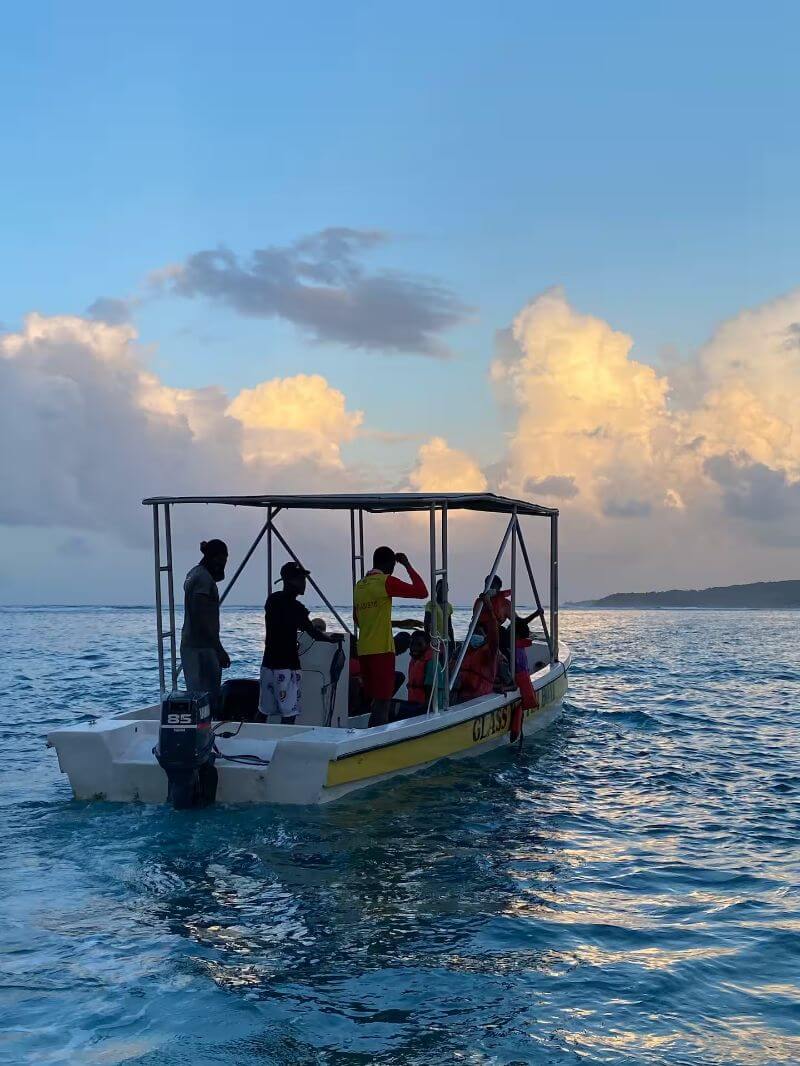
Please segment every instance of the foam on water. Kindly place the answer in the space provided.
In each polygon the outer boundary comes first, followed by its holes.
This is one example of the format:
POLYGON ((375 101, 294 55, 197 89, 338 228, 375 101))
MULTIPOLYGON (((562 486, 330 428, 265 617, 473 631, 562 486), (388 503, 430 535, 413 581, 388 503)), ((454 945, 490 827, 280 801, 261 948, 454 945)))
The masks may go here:
MULTIPOLYGON (((567 714, 528 749, 447 765, 324 809, 223 809, 177 813, 164 808, 75 803, 42 737, 54 725, 152 701, 156 686, 152 615, 147 610, 3 610, 0 827, 3 966, 0 975, 0 1059, 41 1063, 421 1063, 787 1063, 800 1061, 800 770, 797 615, 789 612, 564 612, 561 629, 576 653, 567 714)), ((225 613, 226 643, 242 673, 254 672, 262 620, 258 611, 231 610, 225 613)))

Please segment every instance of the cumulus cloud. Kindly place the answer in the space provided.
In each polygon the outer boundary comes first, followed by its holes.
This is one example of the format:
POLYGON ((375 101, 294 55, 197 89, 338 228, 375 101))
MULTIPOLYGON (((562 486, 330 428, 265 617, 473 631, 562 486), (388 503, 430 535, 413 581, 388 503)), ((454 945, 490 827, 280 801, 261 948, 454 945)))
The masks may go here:
POLYGON ((111 530, 129 543, 138 543, 148 535, 138 502, 146 495, 263 492, 267 485, 275 491, 319 490, 329 485, 330 466, 341 467, 338 446, 354 434, 362 415, 345 410, 344 397, 318 376, 277 379, 245 392, 232 401, 220 388, 178 389, 165 385, 147 367, 134 328, 76 317, 31 314, 20 332, 0 336, 0 450, 12 461, 5 463, 0 508, 0 522, 12 525, 56 525, 91 530, 111 530))
POLYGON ((722 324, 699 353, 696 365, 698 402, 690 412, 689 419, 692 434, 701 441, 701 448, 706 454, 745 453, 755 462, 786 471, 791 478, 800 477, 800 408, 795 401, 800 394, 800 348, 797 343, 800 314, 800 289, 795 289, 784 296, 743 312, 722 324))
MULTIPOLYGON (((785 576, 787 564, 779 550, 795 548, 800 541, 800 372, 800 290, 730 319, 677 373, 656 370, 633 357, 632 339, 603 320, 576 310, 560 290, 549 290, 532 301, 500 336, 490 375, 505 410, 506 443, 486 466, 438 436, 423 443, 409 469, 392 475, 412 491, 484 491, 486 487, 563 506, 564 587, 569 596, 599 594, 620 587, 722 583, 745 574, 753 579, 785 576)), ((63 540, 66 530, 100 531, 137 545, 149 532, 137 501, 144 495, 358 490, 365 475, 343 459, 345 446, 368 433, 393 433, 403 426, 364 431, 362 414, 322 375, 302 374, 265 381, 230 398, 221 388, 180 389, 168 386, 153 373, 133 326, 90 317, 29 315, 20 331, 0 336, 0 446, 5 456, 0 522, 25 528, 57 526, 61 555, 79 555, 80 543, 63 540)), ((301 246, 292 253, 307 263, 292 283, 347 287, 347 262, 354 245, 345 238, 313 256, 301 246)), ((477 522, 471 522, 467 558, 477 560, 485 545, 477 522)), ((302 528, 299 535, 318 538, 318 529, 302 528)))
POLYGON ((504 335, 490 373, 503 401, 518 414, 511 440, 503 490, 514 496, 526 492, 529 485, 546 487, 552 495, 567 499, 577 496, 597 513, 617 518, 644 513, 667 489, 669 458, 676 448, 676 429, 668 411, 668 381, 649 366, 631 359, 632 339, 597 318, 574 310, 561 289, 550 290, 533 300, 517 317, 510 332, 504 335))
POLYGON ((299 374, 290 378, 276 378, 240 392, 227 409, 227 413, 237 419, 244 428, 244 457, 249 461, 256 459, 279 463, 310 459, 335 468, 342 468, 341 445, 354 438, 363 420, 363 413, 347 411, 344 393, 330 386, 322 375, 299 374))
POLYGON ((436 281, 395 272, 366 270, 361 258, 389 240, 384 232, 340 227, 323 230, 282 247, 273 246, 255 250, 246 261, 227 248, 197 251, 181 263, 151 276, 151 284, 173 294, 189 298, 201 297, 225 304, 243 315, 281 318, 297 325, 315 341, 339 343, 353 348, 441 357, 450 354, 440 335, 464 318, 469 309, 448 289, 436 281))
POLYGON ((466 452, 450 447, 442 437, 434 437, 420 447, 417 458, 417 463, 409 476, 410 485, 414 492, 481 492, 486 490, 487 480, 477 463, 466 452))
POLYGON ((783 576, 786 564, 762 549, 795 546, 800 540, 800 408, 792 401, 800 392, 800 288, 720 324, 707 344, 684 363, 661 373, 632 357, 632 339, 600 319, 576 311, 558 288, 536 297, 500 335, 490 373, 511 425, 509 448, 500 466, 500 490, 569 501, 566 539, 574 566, 591 568, 598 560, 606 576, 612 567, 629 572, 628 587, 636 572, 675 574, 673 581, 687 580, 687 567, 695 566, 702 577, 717 573, 717 580, 730 579, 730 569, 761 577, 783 576))

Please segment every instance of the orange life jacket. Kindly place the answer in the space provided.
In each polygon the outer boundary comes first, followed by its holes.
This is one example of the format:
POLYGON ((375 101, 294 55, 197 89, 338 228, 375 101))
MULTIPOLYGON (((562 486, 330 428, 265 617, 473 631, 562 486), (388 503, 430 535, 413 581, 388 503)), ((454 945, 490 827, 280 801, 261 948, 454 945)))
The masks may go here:
POLYGON ((424 682, 426 667, 433 656, 433 650, 429 647, 420 659, 410 658, 408 674, 408 702, 422 704, 426 702, 424 682))

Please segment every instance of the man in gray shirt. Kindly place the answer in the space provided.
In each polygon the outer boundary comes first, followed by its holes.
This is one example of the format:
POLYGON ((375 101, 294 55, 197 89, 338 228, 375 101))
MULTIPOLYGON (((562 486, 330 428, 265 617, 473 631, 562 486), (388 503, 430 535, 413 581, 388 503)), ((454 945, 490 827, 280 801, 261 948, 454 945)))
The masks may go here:
POLYGON ((208 692, 213 713, 220 706, 221 670, 230 667, 230 659, 220 641, 219 598, 217 582, 223 580, 229 551, 223 541, 214 539, 201 542, 202 561, 189 571, 184 582, 185 608, 181 638, 180 651, 187 690, 191 692, 208 692))

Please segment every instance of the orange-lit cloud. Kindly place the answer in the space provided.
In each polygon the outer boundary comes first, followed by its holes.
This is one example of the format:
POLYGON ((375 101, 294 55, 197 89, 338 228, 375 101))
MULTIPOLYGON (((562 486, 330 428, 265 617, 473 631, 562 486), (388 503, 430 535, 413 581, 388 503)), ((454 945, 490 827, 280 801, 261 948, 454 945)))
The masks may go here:
POLYGON ((244 456, 247 461, 258 459, 273 463, 310 459, 332 467, 342 467, 340 446, 354 438, 363 420, 362 411, 347 411, 344 393, 330 386, 322 375, 299 374, 289 378, 276 378, 240 392, 227 408, 227 413, 244 425, 244 456))
POLYGON ((113 325, 76 316, 47 316, 31 314, 20 331, 0 336, 0 449, 15 460, 5 465, 0 503, 0 523, 112 530, 137 544, 145 531, 139 501, 145 496, 162 493, 179 495, 262 492, 267 484, 274 492, 329 489, 332 469, 342 483, 353 481, 342 465, 339 447, 354 436, 363 416, 346 409, 344 395, 317 374, 274 379, 239 394, 232 402, 218 386, 185 390, 165 385, 147 366, 148 352, 138 344, 135 328, 127 324, 113 325))
MULTIPOLYGON (((800 315, 800 289, 724 322, 694 358, 659 371, 634 357, 632 339, 603 320, 574 309, 562 291, 553 288, 526 305, 502 335, 488 372, 504 411, 507 442, 499 463, 483 469, 477 457, 488 453, 483 440, 469 454, 436 435, 423 444, 401 481, 412 491, 484 491, 486 487, 555 505, 563 509, 563 588, 574 595, 679 584, 718 583, 795 575, 792 550, 800 543, 800 315)), ((344 445, 366 446, 362 412, 349 407, 345 395, 320 374, 299 374, 262 382, 230 398, 218 385, 186 390, 166 385, 149 367, 150 351, 139 343, 134 326, 79 317, 31 314, 19 331, 0 335, 0 448, 7 457, 0 497, 0 523, 111 531, 136 544, 145 531, 138 500, 159 492, 181 494, 357 490, 363 474, 345 462, 344 445)), ((371 428, 371 434, 403 434, 407 428, 399 416, 396 424, 371 428)))
POLYGON ((487 486, 487 480, 476 461, 463 451, 450 447, 442 437, 434 437, 420 447, 417 458, 417 464, 412 470, 409 476, 409 483, 414 492, 483 492, 487 486))
POLYGON ((573 310, 561 289, 546 292, 518 314, 491 367, 491 377, 503 399, 516 414, 502 487, 508 495, 536 495, 550 502, 577 498, 581 505, 611 517, 647 515, 673 486, 666 484, 669 456, 676 448, 676 430, 668 409, 669 382, 650 367, 631 358, 632 339, 599 319, 573 310))

